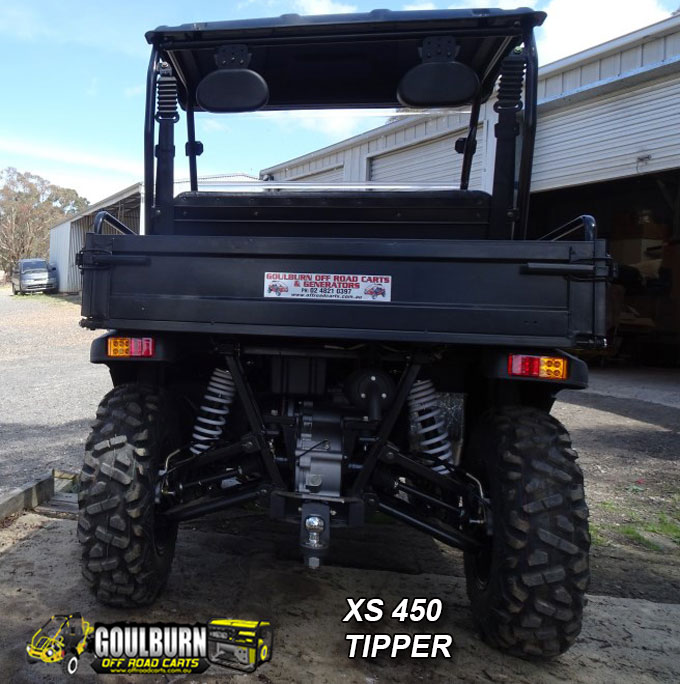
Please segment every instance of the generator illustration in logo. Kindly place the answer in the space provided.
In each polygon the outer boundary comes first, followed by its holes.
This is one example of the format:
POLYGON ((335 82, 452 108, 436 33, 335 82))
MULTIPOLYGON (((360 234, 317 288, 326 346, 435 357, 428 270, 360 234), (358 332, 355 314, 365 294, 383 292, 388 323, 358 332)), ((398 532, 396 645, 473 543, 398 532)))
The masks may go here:
POLYGON ((251 621, 215 618, 208 623, 208 658, 211 663, 240 670, 244 672, 253 672, 257 667, 271 658, 273 635, 273 631, 270 623, 265 621, 251 621))
POLYGON ((268 292, 272 293, 273 291, 277 296, 281 296, 281 294, 289 291, 289 288, 284 284, 280 282, 276 281, 271 283, 268 287, 268 292))
POLYGON ((79 612, 67 615, 54 615, 41 627, 37 630, 26 646, 26 658, 29 663, 35 663, 41 661, 47 663, 60 663, 64 673, 71 675, 77 671, 80 657, 88 647, 94 627, 84 619, 79 612))
POLYGON ((386 295, 386 289, 382 286, 378 285, 374 285, 364 289, 364 294, 368 295, 375 299, 380 296, 384 298, 386 295))

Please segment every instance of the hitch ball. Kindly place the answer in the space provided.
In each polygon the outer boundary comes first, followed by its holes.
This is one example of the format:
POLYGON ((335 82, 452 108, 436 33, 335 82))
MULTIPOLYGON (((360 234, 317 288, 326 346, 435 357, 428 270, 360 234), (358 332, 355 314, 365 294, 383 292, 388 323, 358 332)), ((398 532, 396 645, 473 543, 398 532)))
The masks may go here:
POLYGON ((323 544, 321 540, 321 535, 325 528, 325 521, 319 516, 315 515, 311 515, 306 518, 304 523, 308 536, 306 544, 309 548, 323 548, 323 544))

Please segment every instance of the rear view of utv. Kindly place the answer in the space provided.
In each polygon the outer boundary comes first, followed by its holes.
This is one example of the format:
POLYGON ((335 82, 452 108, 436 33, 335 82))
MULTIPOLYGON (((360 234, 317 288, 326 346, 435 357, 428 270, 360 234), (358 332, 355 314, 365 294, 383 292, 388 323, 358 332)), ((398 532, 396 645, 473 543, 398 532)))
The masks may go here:
POLYGON ((566 429, 549 414, 557 391, 587 386, 585 363, 565 351, 604 344, 604 292, 610 264, 592 218, 585 215, 560 228, 546 226, 544 238, 527 238, 527 216, 536 114, 537 60, 533 32, 546 16, 528 9, 508 11, 492 9, 369 13, 164 26, 146 35, 152 51, 146 86, 144 235, 137 235, 113 216, 100 212, 79 259, 84 278, 82 326, 108 331, 92 344, 91 361, 109 366, 114 388, 102 399, 87 447, 81 478, 79 531, 85 577, 100 601, 117 606, 146 606, 158 596, 169 576, 179 522, 248 503, 298 527, 301 557, 310 569, 322 564, 338 527, 361 527, 378 511, 463 551, 468 591, 475 618, 489 644, 518 656, 550 658, 567 650, 579 634, 589 573, 589 531, 582 476, 566 429), (197 162, 204 146, 195 137, 197 114, 306 109, 448 109, 469 114, 468 132, 451 147, 451 164, 460 163, 460 187, 315 186, 264 181, 239 190, 198 190, 197 162), (481 106, 488 101, 496 114, 493 192, 468 190, 481 106), (190 191, 174 194, 175 131, 181 120, 186 126, 190 191), (103 234, 105 223, 118 227, 119 234, 103 234))

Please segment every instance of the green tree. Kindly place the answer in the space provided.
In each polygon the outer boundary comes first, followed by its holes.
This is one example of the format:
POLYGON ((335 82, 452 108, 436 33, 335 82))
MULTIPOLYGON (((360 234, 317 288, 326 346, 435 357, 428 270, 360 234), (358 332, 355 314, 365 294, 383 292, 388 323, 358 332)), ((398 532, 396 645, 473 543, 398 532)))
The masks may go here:
POLYGON ((8 271, 11 264, 19 259, 29 257, 38 257, 47 258, 49 249, 49 229, 64 220, 67 216, 76 214, 88 206, 88 202, 73 189, 63 188, 29 172, 22 173, 9 166, 0 173, 0 268, 8 271))

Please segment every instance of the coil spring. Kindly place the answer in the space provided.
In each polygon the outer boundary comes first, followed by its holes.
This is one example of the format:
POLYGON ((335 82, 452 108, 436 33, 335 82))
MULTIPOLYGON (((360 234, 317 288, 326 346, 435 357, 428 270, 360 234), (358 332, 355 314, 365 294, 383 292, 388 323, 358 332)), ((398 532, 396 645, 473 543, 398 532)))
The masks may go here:
POLYGON ((496 111, 509 109, 519 111, 522 107, 522 94, 524 75, 526 67, 526 61, 523 55, 512 55, 503 61, 497 96, 497 101, 494 105, 494 110, 496 111))
POLYGON ((177 110, 178 94, 177 80, 169 67, 161 67, 159 77, 157 83, 157 110, 156 117, 157 121, 168 120, 175 122, 179 120, 179 115, 177 110))
POLYGON ((190 452, 196 456, 210 448, 211 443, 219 439, 222 434, 224 425, 236 392, 235 385, 230 372, 216 367, 211 375, 194 427, 190 452))
POLYGON ((435 462, 434 469, 440 472, 449 470, 446 464, 453 465, 454 459, 451 441, 449 439, 444 413, 441 408, 433 382, 429 380, 416 380, 409 394, 408 401, 411 418, 412 426, 421 454, 431 458, 435 462))

